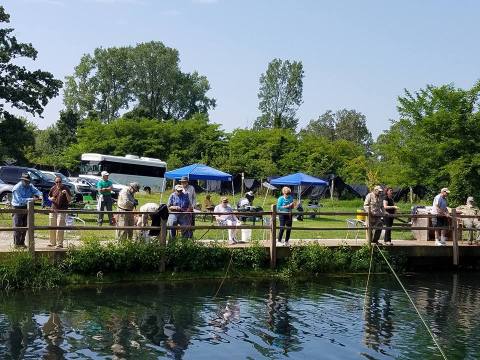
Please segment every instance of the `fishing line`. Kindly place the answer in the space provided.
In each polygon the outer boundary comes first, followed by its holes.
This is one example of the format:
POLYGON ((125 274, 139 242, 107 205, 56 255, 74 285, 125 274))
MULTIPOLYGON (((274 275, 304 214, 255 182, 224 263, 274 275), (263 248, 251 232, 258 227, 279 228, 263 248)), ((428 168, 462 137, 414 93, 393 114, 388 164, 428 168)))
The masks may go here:
POLYGON ((378 244, 375 244, 378 250, 387 264, 390 269, 395 277, 411 303, 421 320, 431 337, 434 343, 437 347, 442 356, 445 360, 447 360, 447 358, 445 354, 437 341, 437 340, 419 311, 409 294, 391 265, 382 251, 379 247, 378 244))
POLYGON ((231 253, 230 261, 229 262, 224 276, 213 298, 214 299, 216 298, 226 279, 228 274, 228 272, 233 261, 233 258, 234 250, 232 250, 231 253))

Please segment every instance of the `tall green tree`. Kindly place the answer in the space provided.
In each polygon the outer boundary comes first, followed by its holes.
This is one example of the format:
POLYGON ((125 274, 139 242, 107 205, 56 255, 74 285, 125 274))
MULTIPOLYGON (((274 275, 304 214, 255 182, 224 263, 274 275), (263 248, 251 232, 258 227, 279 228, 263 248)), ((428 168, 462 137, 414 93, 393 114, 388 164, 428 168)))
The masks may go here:
POLYGON ((321 115, 315 120, 311 120, 307 126, 302 131, 326 138, 332 140, 346 140, 362 146, 368 151, 373 143, 373 139, 371 134, 367 127, 365 115, 355 110, 342 109, 333 113, 330 109, 321 115))
POLYGON ((420 184, 428 186, 432 192, 437 192, 442 186, 450 186, 453 200, 460 202, 470 195, 480 195, 480 117, 479 111, 480 81, 471 88, 466 90, 456 88, 452 85, 431 86, 414 93, 407 91, 399 99, 398 109, 401 118, 393 123, 391 128, 379 137, 376 146, 377 152, 383 164, 381 169, 383 177, 395 181, 399 184, 412 185, 420 184))
POLYGON ((4 26, 10 22, 10 16, 5 11, 4 7, 0 5, 0 124, 0 159, 12 159, 25 162, 24 151, 25 147, 33 145, 34 141, 32 126, 26 120, 15 117, 5 106, 25 111, 33 115, 41 116, 45 106, 51 98, 56 97, 62 85, 61 81, 55 79, 51 73, 40 70, 29 71, 26 67, 16 63, 17 58, 25 58, 35 60, 37 56, 37 52, 31 44, 18 42, 13 33, 13 29, 4 26))
POLYGON ((271 128, 282 128, 295 130, 298 124, 296 113, 303 100, 303 79, 304 75, 303 66, 300 61, 294 61, 274 59, 268 65, 267 71, 260 76, 260 89, 258 94, 259 102, 260 117, 254 122, 254 129, 271 128))
POLYGON ((64 100, 66 108, 78 112, 81 118, 87 117, 92 118, 96 117, 107 123, 119 117, 121 110, 128 111, 128 118, 136 118, 147 117, 161 120, 172 119, 186 119, 197 113, 207 114, 209 110, 215 107, 215 100, 207 97, 206 93, 211 89, 206 77, 195 72, 191 73, 183 73, 179 67, 179 55, 176 49, 166 47, 162 42, 141 43, 133 47, 115 47, 104 49, 100 48, 95 50, 92 56, 88 54, 83 56, 73 75, 66 78, 66 86, 64 100))

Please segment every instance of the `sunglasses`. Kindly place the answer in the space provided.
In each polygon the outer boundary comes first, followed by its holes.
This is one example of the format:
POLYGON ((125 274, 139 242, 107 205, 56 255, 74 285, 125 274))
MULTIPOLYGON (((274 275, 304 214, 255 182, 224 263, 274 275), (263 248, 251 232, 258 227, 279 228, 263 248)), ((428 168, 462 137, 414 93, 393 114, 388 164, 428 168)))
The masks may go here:
POLYGON ((55 183, 61 183, 63 181, 55 181, 55 183))

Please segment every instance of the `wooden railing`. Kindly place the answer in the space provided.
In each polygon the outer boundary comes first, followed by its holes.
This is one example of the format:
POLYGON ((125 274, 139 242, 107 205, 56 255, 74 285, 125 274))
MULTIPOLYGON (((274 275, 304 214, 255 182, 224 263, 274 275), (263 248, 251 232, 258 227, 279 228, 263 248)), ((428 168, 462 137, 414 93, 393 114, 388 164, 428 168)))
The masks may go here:
MULTIPOLYGON (((27 204, 27 209, 0 209, 0 214, 27 214, 27 227, 0 227, 0 231, 7 231, 26 230, 26 239, 28 243, 28 249, 33 253, 35 249, 35 231, 44 230, 74 230, 78 231, 91 230, 99 231, 124 230, 159 230, 159 246, 165 246, 167 242, 167 230, 174 229, 181 230, 222 229, 257 229, 269 231, 270 245, 269 243, 270 263, 272 268, 276 268, 277 250, 276 233, 278 228, 276 219, 278 214, 275 205, 272 205, 271 211, 247 212, 235 211, 233 214, 239 217, 250 217, 262 218, 268 215, 271 220, 269 225, 257 225, 243 224, 238 226, 200 225, 167 226, 167 220, 161 220, 160 226, 147 226, 143 227, 131 226, 53 226, 35 225, 35 213, 48 214, 54 211, 49 209, 35 209, 33 201, 27 204)), ((374 227, 368 219, 374 218, 371 212, 334 212, 322 211, 294 213, 294 216, 298 214, 305 216, 313 215, 320 216, 365 216, 366 220, 364 224, 366 244, 371 244, 373 231, 380 229, 396 231, 425 230, 448 230, 452 231, 453 249, 453 265, 459 265, 459 252, 458 248, 459 238, 459 222, 465 218, 479 218, 476 216, 460 215, 453 209, 451 215, 451 225, 443 228, 427 226, 398 225, 390 227, 374 227)), ((101 214, 121 214, 125 215, 125 211, 106 211, 69 209, 67 210, 56 210, 57 213, 94 215, 101 214)), ((346 227, 297 227, 291 226, 291 231, 328 231, 341 230, 348 231, 353 229, 346 227)), ((383 216, 387 217, 413 219, 418 218, 432 218, 436 215, 399 213, 391 215, 387 214, 383 216)), ((197 216, 205 216, 224 215, 227 213, 201 212, 186 213, 182 212, 170 212, 170 214, 193 214, 197 216)), ((132 211, 127 213, 134 215, 151 215, 151 212, 132 211)))

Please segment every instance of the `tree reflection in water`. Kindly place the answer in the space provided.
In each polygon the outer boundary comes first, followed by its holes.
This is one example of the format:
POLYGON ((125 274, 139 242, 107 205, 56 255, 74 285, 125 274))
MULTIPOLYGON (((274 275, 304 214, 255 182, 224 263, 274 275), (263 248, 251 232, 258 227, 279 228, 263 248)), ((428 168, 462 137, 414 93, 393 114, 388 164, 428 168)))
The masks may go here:
MULTIPOLYGON (((355 359, 361 356, 368 358, 433 358, 438 355, 429 336, 402 291, 391 277, 374 277, 367 293, 366 311, 362 314, 361 302, 364 293, 365 277, 323 278, 317 282, 245 281, 226 281, 218 298, 211 298, 218 286, 218 282, 212 281, 119 285, 59 290, 39 293, 20 292, 0 295, 0 359, 15 359, 114 358, 118 359, 197 358, 198 353, 203 358, 299 358, 319 358, 323 354, 332 358, 355 359)), ((476 275, 458 275, 438 274, 434 276, 420 276, 404 277, 405 284, 416 304, 439 339, 449 358, 480 359, 480 319, 477 312, 480 294, 476 275)))

